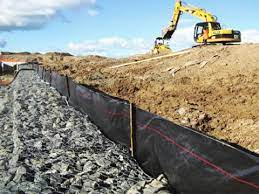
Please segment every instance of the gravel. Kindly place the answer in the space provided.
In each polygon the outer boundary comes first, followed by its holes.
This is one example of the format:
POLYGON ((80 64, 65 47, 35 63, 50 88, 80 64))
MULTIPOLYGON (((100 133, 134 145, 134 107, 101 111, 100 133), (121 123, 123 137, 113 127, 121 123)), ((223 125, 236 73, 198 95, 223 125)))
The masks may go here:
POLYGON ((168 193, 167 189, 167 182, 165 178, 153 179, 146 174, 131 157, 127 149, 120 145, 115 144, 104 136, 95 125, 90 122, 87 116, 80 113, 72 107, 68 106, 66 99, 60 95, 57 91, 39 79, 35 72, 31 71, 22 71, 10 87, 0 87, 0 193, 127 193, 168 193))

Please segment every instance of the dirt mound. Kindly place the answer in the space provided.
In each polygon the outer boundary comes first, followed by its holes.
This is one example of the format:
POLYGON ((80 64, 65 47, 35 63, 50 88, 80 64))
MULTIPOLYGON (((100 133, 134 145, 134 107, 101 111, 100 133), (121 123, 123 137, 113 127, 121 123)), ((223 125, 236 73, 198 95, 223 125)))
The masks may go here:
POLYGON ((69 53, 57 52, 48 52, 44 55, 49 56, 47 55, 51 55, 64 56, 62 57, 67 56, 73 56, 73 55, 69 53))
POLYGON ((129 100, 145 110, 155 113, 181 125, 195 128, 205 133, 227 141, 244 147, 252 151, 259 152, 259 113, 258 109, 259 105, 259 44, 247 44, 248 45, 213 46, 199 47, 187 50, 184 54, 157 59, 115 68, 110 67, 130 62, 134 62, 155 57, 150 55, 142 55, 129 58, 117 59, 93 56, 85 57, 65 57, 58 59, 42 57, 42 61, 45 67, 50 68, 70 76, 80 83, 84 83, 95 87, 105 92, 118 97, 129 100))
POLYGON ((28 52, 1 52, 1 55, 29 55, 32 53, 28 52))

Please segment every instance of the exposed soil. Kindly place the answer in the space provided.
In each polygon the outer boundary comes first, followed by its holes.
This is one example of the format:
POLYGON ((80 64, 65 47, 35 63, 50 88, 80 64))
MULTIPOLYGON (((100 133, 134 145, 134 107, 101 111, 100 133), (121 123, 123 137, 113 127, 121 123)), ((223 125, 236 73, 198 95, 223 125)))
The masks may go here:
POLYGON ((189 50, 190 52, 181 55, 135 64, 113 69, 108 67, 155 56, 150 55, 136 56, 130 58, 120 59, 114 59, 96 56, 79 57, 55 55, 38 57, 38 61, 43 62, 44 66, 68 75, 75 79, 77 82, 87 84, 95 87, 107 93, 133 102, 139 107, 164 117, 178 124, 194 128, 218 138, 232 143, 237 144, 250 150, 259 153, 259 44, 247 44, 245 45, 215 46, 197 47, 189 50))
POLYGON ((14 74, 8 74, 4 75, 0 75, 0 86, 5 86, 9 84, 13 79, 14 78, 14 74))

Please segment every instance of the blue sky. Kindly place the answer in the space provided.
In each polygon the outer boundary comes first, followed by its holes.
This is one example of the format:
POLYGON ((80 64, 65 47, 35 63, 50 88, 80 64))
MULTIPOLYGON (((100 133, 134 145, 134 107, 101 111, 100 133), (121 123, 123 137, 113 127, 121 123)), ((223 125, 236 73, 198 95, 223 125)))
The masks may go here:
MULTIPOLYGON (((162 28, 167 26, 171 18, 174 4, 174 0, 129 0, 131 1, 112 0, 25 0, 18 3, 18 0, 1 0, 0 5, 1 11, 0 18, 0 50, 17 51, 43 52, 52 51, 59 51, 70 52, 78 55, 97 54, 111 56, 124 56, 134 54, 147 52, 152 46, 154 39, 161 34, 162 28)), ((205 9, 217 16, 219 21, 224 27, 242 30, 244 42, 259 42, 259 0, 253 0, 248 1, 238 0, 216 1, 194 0, 186 0, 185 2, 205 9)), ((170 42, 171 47, 175 50, 179 50, 194 45, 193 38, 193 27, 199 20, 187 15, 182 15, 178 29, 170 42)))

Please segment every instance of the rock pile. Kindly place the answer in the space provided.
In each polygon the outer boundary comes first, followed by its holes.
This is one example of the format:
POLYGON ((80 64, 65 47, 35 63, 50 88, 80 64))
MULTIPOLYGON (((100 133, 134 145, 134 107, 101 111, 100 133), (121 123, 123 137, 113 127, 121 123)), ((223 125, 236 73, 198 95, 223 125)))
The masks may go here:
POLYGON ((157 179, 145 181, 141 181, 135 185, 130 189, 128 190, 126 194, 148 194, 152 193, 161 194, 170 194, 170 192, 168 190, 168 182, 164 175, 160 175, 157 179))
POLYGON ((131 193, 131 191, 142 193, 144 188, 134 186, 139 182, 150 189, 154 184, 157 188, 149 191, 157 192, 159 187, 165 188, 165 184, 164 179, 153 180, 146 174, 142 170, 130 156, 127 149, 114 143, 108 139, 89 121, 88 117, 68 106, 65 98, 60 96, 57 91, 50 87, 39 79, 34 71, 25 71, 20 73, 15 82, 10 86, 0 89, 0 193, 107 193, 131 193))

